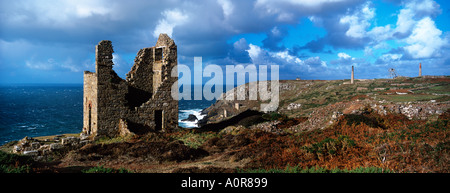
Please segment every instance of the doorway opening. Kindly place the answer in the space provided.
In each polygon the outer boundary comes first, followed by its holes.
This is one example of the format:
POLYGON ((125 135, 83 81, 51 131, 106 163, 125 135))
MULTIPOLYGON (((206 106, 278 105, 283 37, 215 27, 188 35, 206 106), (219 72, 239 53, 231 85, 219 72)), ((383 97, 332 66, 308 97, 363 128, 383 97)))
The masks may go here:
POLYGON ((90 135, 91 133, 91 113, 92 115, 91 110, 92 109, 91 104, 89 104, 88 109, 88 127, 87 134, 90 135))
POLYGON ((155 123, 155 130, 158 131, 162 130, 164 128, 163 125, 163 111, 161 110, 155 110, 154 116, 156 117, 154 117, 155 123))

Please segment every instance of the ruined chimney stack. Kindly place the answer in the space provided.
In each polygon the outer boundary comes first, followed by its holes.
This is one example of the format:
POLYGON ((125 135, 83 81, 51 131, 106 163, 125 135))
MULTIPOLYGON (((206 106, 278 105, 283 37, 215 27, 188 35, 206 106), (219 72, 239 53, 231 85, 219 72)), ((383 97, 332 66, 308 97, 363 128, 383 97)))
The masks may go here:
POLYGON ((96 56, 95 60, 96 64, 96 72, 99 73, 99 66, 103 66, 106 67, 107 71, 111 70, 113 65, 113 62, 112 62, 114 50, 113 49, 112 42, 108 40, 103 40, 97 45, 96 46, 96 56))
POLYGON ((354 84, 354 68, 352 65, 351 79, 351 84, 354 84))
POLYGON ((422 70, 421 63, 419 63, 419 77, 423 76, 422 75, 422 70))

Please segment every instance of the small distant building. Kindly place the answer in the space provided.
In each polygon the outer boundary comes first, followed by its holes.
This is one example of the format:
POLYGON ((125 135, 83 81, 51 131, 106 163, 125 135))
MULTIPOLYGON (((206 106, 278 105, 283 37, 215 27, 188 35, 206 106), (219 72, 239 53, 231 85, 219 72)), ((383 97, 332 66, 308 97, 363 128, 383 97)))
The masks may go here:
POLYGON ((171 71, 177 64, 177 47, 173 40, 165 34, 160 34, 155 47, 143 48, 138 52, 133 66, 127 75, 125 80, 119 77, 113 69, 113 47, 111 41, 105 40, 101 41, 96 47, 96 57, 95 66, 96 72, 84 71, 83 104, 83 133, 90 136, 96 137, 103 136, 112 137, 126 133, 135 133, 139 134, 151 131, 164 131, 175 129, 178 125, 178 101, 173 99, 171 93, 171 88, 176 82, 178 77, 171 77, 171 71))

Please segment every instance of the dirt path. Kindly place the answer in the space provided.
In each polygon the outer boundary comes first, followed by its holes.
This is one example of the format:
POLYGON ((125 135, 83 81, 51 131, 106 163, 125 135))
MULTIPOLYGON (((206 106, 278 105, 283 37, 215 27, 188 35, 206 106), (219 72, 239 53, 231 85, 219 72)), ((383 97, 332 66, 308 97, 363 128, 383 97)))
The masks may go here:
MULTIPOLYGON (((114 150, 114 148, 122 147, 122 145, 113 145, 115 146, 107 148, 113 153, 101 156, 96 153, 94 154, 89 151, 75 151, 68 154, 57 164, 52 166, 57 170, 64 172, 68 172, 64 169, 71 168, 70 172, 77 172, 76 170, 86 169, 90 167, 101 166, 118 169, 122 168, 139 173, 161 173, 184 172, 192 172, 193 169, 196 172, 207 172, 212 170, 215 172, 234 172, 236 168, 240 168, 250 161, 249 159, 245 159, 237 161, 234 161, 230 155, 234 150, 227 150, 223 152, 215 153, 203 157, 188 159, 181 161, 170 161, 164 160, 156 161, 154 157, 150 156, 133 157, 118 150, 114 150), (98 160, 90 160, 94 158, 94 156, 99 156, 98 160)), ((95 149, 100 152, 98 147, 89 149, 95 149)))
POLYGON ((241 160, 236 162, 229 159, 228 153, 221 153, 205 157, 201 159, 193 161, 177 163, 169 164, 162 164, 155 166, 158 167, 140 171, 142 172, 151 173, 155 172, 156 173, 162 173, 183 172, 188 172, 193 170, 200 171, 210 172, 211 170, 228 171, 233 171, 237 168, 245 167, 243 166, 251 160, 247 159, 241 160))

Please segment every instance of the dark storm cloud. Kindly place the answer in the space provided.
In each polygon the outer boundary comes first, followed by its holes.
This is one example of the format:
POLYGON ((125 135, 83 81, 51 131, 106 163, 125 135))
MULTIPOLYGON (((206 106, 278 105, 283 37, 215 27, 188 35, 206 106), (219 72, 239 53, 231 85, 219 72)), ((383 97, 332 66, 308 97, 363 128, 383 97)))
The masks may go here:
POLYGON ((284 27, 280 27, 276 26, 273 28, 268 32, 266 32, 267 36, 267 38, 262 41, 264 47, 267 48, 272 51, 279 51, 284 50, 287 48, 285 46, 281 45, 280 44, 283 39, 287 36, 288 33, 286 28, 284 27))
MULTIPOLYGON (((113 42, 118 71, 124 72, 133 64, 133 57, 141 48, 154 46, 159 33, 168 33, 178 45, 178 63, 183 64, 191 64, 194 56, 202 56, 204 63, 216 63, 220 65, 257 62, 281 64, 281 74, 287 74, 294 69, 296 73, 315 72, 308 76, 319 75, 322 70, 326 76, 333 76, 333 70, 344 74, 344 69, 332 69, 317 55, 324 54, 333 54, 341 49, 361 50, 367 47, 374 47, 378 43, 390 39, 404 40, 411 36, 414 27, 402 26, 406 30, 398 30, 393 26, 378 26, 379 33, 371 32, 372 17, 365 19, 373 6, 370 2, 361 0, 323 0, 305 1, 283 0, 276 1, 260 0, 239 1, 241 0, 190 1, 173 0, 167 1, 149 1, 145 0, 123 1, 98 0, 82 1, 32 1, 18 0, 12 1, 0 0, 0 70, 15 70, 21 68, 35 71, 74 72, 82 79, 81 70, 93 70, 94 46, 101 40, 107 39, 113 42), (302 18, 309 18, 316 27, 325 29, 325 35, 302 44, 287 48, 283 43, 288 34, 289 26, 299 25, 302 18), (255 43, 246 38, 246 34, 265 34, 266 38, 260 42, 255 43), (231 42, 236 36, 245 37, 231 42), (347 22, 340 22, 347 15, 347 22), (252 46, 251 43, 261 45, 261 47, 252 46), (363 8, 369 8, 367 15, 363 8), (385 31, 386 37, 380 39, 385 31)), ((424 1, 428 6, 420 6, 421 1, 407 1, 400 3, 396 1, 391 3, 414 15, 402 14, 403 20, 415 22, 425 16, 433 18, 441 13, 439 5, 432 1, 424 1)), ((400 48, 394 48, 382 54, 401 54, 403 59, 413 59, 407 50, 400 48)), ((449 49, 432 53, 427 56, 436 57, 441 53, 447 53, 449 49)), ((420 38, 410 39, 411 45, 423 43, 420 38)), ((335 65, 343 61, 331 60, 328 64, 335 65)), ((58 81, 59 76, 50 81, 58 81)), ((433 50, 442 48, 436 45, 433 50)), ((414 47, 410 47, 410 51, 415 51, 414 47)), ((383 64, 379 60, 376 65, 383 64)))
MULTIPOLYGON (((297 24, 300 18, 312 14, 332 15, 336 12, 341 12, 350 5, 354 5, 358 1, 328 2, 312 5, 288 2, 238 1, 230 1, 228 8, 221 3, 226 1, 205 1, 201 3, 188 1, 98 1, 73 3, 64 1, 56 3, 48 2, 2 1, 2 12, 0 24, 2 28, 1 39, 10 42, 17 40, 25 40, 33 44, 43 43, 48 44, 53 42, 76 46, 82 45, 94 45, 102 39, 111 39, 116 49, 132 52, 142 47, 150 46, 155 40, 153 34, 155 29, 164 18, 164 11, 177 11, 186 17, 185 21, 173 26, 173 38, 183 47, 182 54, 192 56, 201 54, 213 57, 224 56, 232 46, 227 46, 226 41, 234 35, 242 33, 259 33, 263 31, 267 33, 268 37, 263 43, 268 48, 279 51, 285 47, 278 45, 287 31, 282 27, 276 28, 280 33, 273 33, 275 27, 284 24, 297 24)), ((332 37, 329 41, 334 42, 332 37)))

